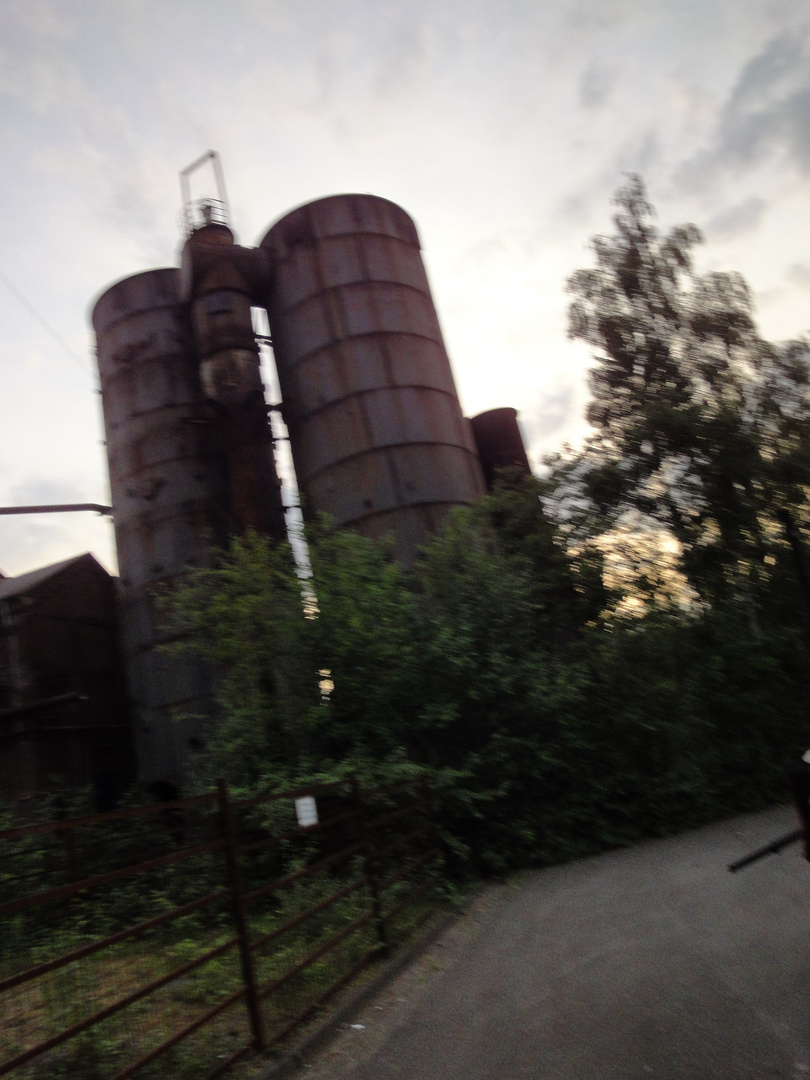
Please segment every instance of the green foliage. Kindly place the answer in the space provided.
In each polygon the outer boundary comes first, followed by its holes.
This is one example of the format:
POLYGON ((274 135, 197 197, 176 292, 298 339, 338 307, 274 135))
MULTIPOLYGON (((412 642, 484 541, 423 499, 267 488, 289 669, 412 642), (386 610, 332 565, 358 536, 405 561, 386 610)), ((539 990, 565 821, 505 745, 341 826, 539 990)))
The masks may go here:
POLYGON ((765 649, 742 609, 725 616, 706 610, 655 609, 643 620, 602 615, 607 601, 598 554, 586 547, 572 556, 563 534, 543 510, 556 481, 505 479, 498 491, 473 507, 455 511, 409 572, 390 560, 387 548, 321 522, 308 534, 314 578, 302 586, 286 553, 254 538, 234 541, 219 569, 203 571, 176 600, 183 631, 218 666, 223 723, 213 731, 205 756, 206 775, 230 773, 250 792, 274 790, 305 779, 332 779, 358 772, 371 785, 426 771, 434 788, 448 867, 456 877, 555 861, 652 834, 659 835, 779 796, 782 764, 801 746, 806 679, 797 665, 798 632, 786 630, 765 649), (247 624, 225 640, 243 605, 247 624))
POLYGON ((669 532, 681 546, 682 566, 690 585, 706 603, 743 603, 755 619, 785 574, 795 583, 794 557, 784 533, 785 516, 803 530, 809 514, 810 348, 805 341, 776 346, 761 339, 755 326, 751 293, 738 273, 712 273, 700 278, 693 270, 692 251, 701 238, 695 226, 680 226, 663 235, 657 228, 640 179, 632 176, 616 196, 615 234, 593 239, 596 267, 572 275, 569 334, 586 342, 595 349, 588 417, 595 432, 574 465, 568 464, 567 477, 590 502, 582 516, 590 529, 605 530, 630 515, 636 529, 643 517, 669 532))
POLYGON ((553 460, 543 481, 505 475, 497 491, 475 506, 455 511, 407 571, 391 560, 390 549, 320 522, 307 534, 313 577, 299 581, 289 550, 251 537, 235 540, 217 568, 200 571, 175 596, 173 613, 186 646, 199 649, 217 670, 219 711, 210 733, 202 780, 223 774, 252 792, 357 773, 371 784, 426 771, 436 794, 448 865, 457 877, 552 861, 684 827, 779 797, 784 763, 804 747, 808 682, 803 626, 810 615, 810 574, 802 573, 810 478, 810 349, 802 342, 776 348, 758 337, 748 288, 738 274, 695 275, 691 256, 700 234, 692 225, 659 232, 640 180, 632 178, 618 194, 614 236, 594 239, 596 267, 573 274, 570 331, 595 349, 588 414, 594 433, 582 452, 553 460))
POLYGON ((418 565, 409 573, 391 560, 387 548, 319 522, 308 538, 314 578, 302 588, 286 553, 257 539, 235 540, 218 569, 201 571, 174 599, 178 628, 208 657, 219 674, 221 722, 213 727, 204 763, 206 781, 215 773, 234 777, 250 791, 274 790, 302 780, 339 778, 354 773, 380 784, 428 769, 439 793, 448 846, 464 864, 490 870, 532 859, 538 844, 538 798, 524 796, 555 762, 544 748, 544 727, 580 690, 579 681, 562 674, 563 640, 600 607, 601 585, 594 577, 596 600, 574 570, 540 507, 541 485, 533 483, 506 485, 499 496, 452 515, 443 536, 428 545, 418 565))

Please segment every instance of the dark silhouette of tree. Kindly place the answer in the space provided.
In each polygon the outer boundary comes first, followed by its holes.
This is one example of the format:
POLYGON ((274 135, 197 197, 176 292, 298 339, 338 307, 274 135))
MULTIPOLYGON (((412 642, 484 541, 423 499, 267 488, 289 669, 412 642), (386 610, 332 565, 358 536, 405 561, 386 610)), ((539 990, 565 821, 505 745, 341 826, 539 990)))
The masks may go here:
POLYGON ((576 272, 567 283, 572 296, 568 334, 593 346, 595 362, 589 377, 591 400, 586 414, 595 431, 575 464, 566 466, 606 528, 630 514, 666 529, 680 542, 684 569, 692 587, 709 603, 730 595, 746 602, 753 618, 782 563, 794 574, 799 565, 793 561, 808 514, 810 422, 810 349, 804 341, 777 346, 760 338, 753 318, 751 293, 741 275, 734 273, 695 274, 692 253, 702 236, 694 225, 681 225, 664 234, 656 227, 641 179, 634 175, 616 194, 615 234, 593 239, 597 267, 576 272), (792 548, 785 530, 786 520, 794 530, 792 548))

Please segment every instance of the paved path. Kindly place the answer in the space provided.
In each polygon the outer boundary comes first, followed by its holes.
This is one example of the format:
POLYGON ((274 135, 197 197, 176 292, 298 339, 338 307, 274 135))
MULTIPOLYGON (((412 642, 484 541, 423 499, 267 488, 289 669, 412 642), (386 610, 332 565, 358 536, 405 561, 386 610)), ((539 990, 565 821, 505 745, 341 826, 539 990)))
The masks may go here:
POLYGON ((796 826, 791 811, 780 809, 717 824, 691 833, 529 874, 485 892, 430 951, 355 1017, 358 1027, 347 1026, 325 1052, 302 1067, 307 1080, 595 1080, 810 1080, 810 868, 795 846, 732 876, 725 867, 735 858, 796 826))

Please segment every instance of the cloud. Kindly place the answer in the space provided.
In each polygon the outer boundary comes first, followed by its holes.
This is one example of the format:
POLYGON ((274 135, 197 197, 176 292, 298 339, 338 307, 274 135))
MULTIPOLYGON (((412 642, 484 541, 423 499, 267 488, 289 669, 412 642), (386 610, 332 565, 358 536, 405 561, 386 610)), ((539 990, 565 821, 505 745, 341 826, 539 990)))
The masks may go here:
POLYGON ((530 411, 520 412, 520 422, 525 434, 527 446, 547 446, 557 435, 571 424, 572 416, 576 414, 576 398, 577 388, 569 384, 565 385, 561 384, 545 392, 541 403, 530 411))
POLYGON ((419 78, 430 75, 432 64, 435 60, 435 30, 426 22, 419 23, 410 19, 398 19, 388 26, 377 49, 376 61, 377 67, 375 92, 385 98, 395 97, 417 85, 419 78))
POLYGON ((10 505, 50 505, 93 501, 88 494, 89 488, 86 477, 57 478, 31 475, 13 485, 10 491, 11 499, 10 505))
POLYGON ((73 36, 72 27, 68 19, 58 7, 46 0, 28 0, 27 4, 16 5, 10 16, 15 19, 30 33, 40 38, 52 38, 64 40, 68 40, 73 36))
POLYGON ((581 105, 587 109, 594 109, 606 104, 616 82, 617 72, 597 60, 591 63, 580 76, 579 85, 579 100, 581 105))
POLYGON ((722 108, 709 145, 682 163, 675 171, 675 182, 684 190, 696 190, 724 182, 730 174, 753 168, 774 157, 785 157, 801 175, 810 174, 810 55, 807 32, 776 37, 745 64, 735 85, 722 108))
POLYGON ((602 170, 599 187, 612 183, 615 188, 619 182, 623 182, 625 175, 631 173, 646 176, 650 174, 662 156, 661 140, 655 128, 641 128, 630 136, 618 149, 610 163, 602 170))
MULTIPOLYGON (((89 550, 108 568, 116 567, 111 519, 87 512, 0 516, 0 569, 8 575, 14 576, 89 550)), ((42 505, 88 502, 106 502, 106 497, 97 488, 92 479, 82 475, 61 478, 32 474, 9 485, 0 485, 0 503, 11 506, 42 505)))
POLYGON ((708 223, 705 231, 712 239, 729 239, 740 235, 756 227, 760 223, 768 205, 764 199, 757 197, 751 197, 740 204, 726 208, 715 215, 708 223))
POLYGON ((494 261, 501 262, 510 256, 510 246, 502 236, 490 236, 480 240, 463 252, 459 260, 460 267, 486 267, 494 261))
POLYGON ((0 568, 7 576, 16 576, 90 550, 108 569, 115 569, 115 557, 112 542, 112 527, 108 519, 93 514, 70 514, 5 516, 0 518, 0 568))
POLYGON ((639 5, 633 0, 573 0, 563 6, 563 21, 572 29, 582 33, 603 33, 614 28, 631 22, 639 17, 639 5))
POLYGON ((787 272, 787 278, 793 284, 803 288, 810 288, 810 265, 797 263, 790 266, 787 272))

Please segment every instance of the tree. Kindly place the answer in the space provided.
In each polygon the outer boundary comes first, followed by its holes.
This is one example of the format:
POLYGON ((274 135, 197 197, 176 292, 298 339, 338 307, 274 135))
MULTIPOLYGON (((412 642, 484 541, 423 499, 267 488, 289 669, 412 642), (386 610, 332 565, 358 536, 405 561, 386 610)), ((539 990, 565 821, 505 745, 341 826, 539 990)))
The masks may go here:
POLYGON ((393 562, 386 547, 322 521, 307 532, 313 578, 302 587, 288 550, 256 537, 234 540, 216 568, 195 571, 173 597, 174 618, 185 643, 206 655, 218 674, 218 712, 202 757, 201 783, 223 774, 246 792, 277 790, 299 781, 359 774, 376 785, 426 770, 432 780, 451 857, 458 872, 503 870, 568 851, 565 831, 548 823, 561 810, 550 797, 567 769, 576 769, 575 756, 560 752, 569 741, 565 723, 581 711, 588 676, 578 632, 601 605, 601 575, 576 574, 540 503, 541 484, 519 481, 474 507, 456 510, 410 572, 393 562))
POLYGON ((632 176, 616 196, 615 235, 593 239, 597 267, 576 272, 570 279, 569 334, 595 348, 587 418, 595 430, 582 455, 562 469, 559 482, 575 480, 599 516, 603 532, 622 521, 653 522, 677 539, 688 581, 706 603, 730 595, 747 603, 753 618, 776 574, 790 561, 783 521, 803 530, 809 518, 810 350, 804 341, 776 347, 757 335, 749 289, 738 273, 696 275, 691 254, 702 237, 693 225, 680 226, 663 235, 657 228, 640 178, 632 176))
POLYGON ((193 648, 211 664, 217 680, 217 712, 208 732, 198 780, 206 784, 223 774, 248 791, 271 790, 324 774, 335 776, 367 771, 397 779, 410 754, 419 695, 413 684, 419 669, 413 654, 419 638, 411 594, 404 571, 388 557, 385 547, 337 530, 323 520, 309 530, 309 556, 315 577, 301 580, 289 547, 258 536, 234 537, 215 568, 194 570, 168 600, 169 614, 180 634, 180 648, 193 648))

